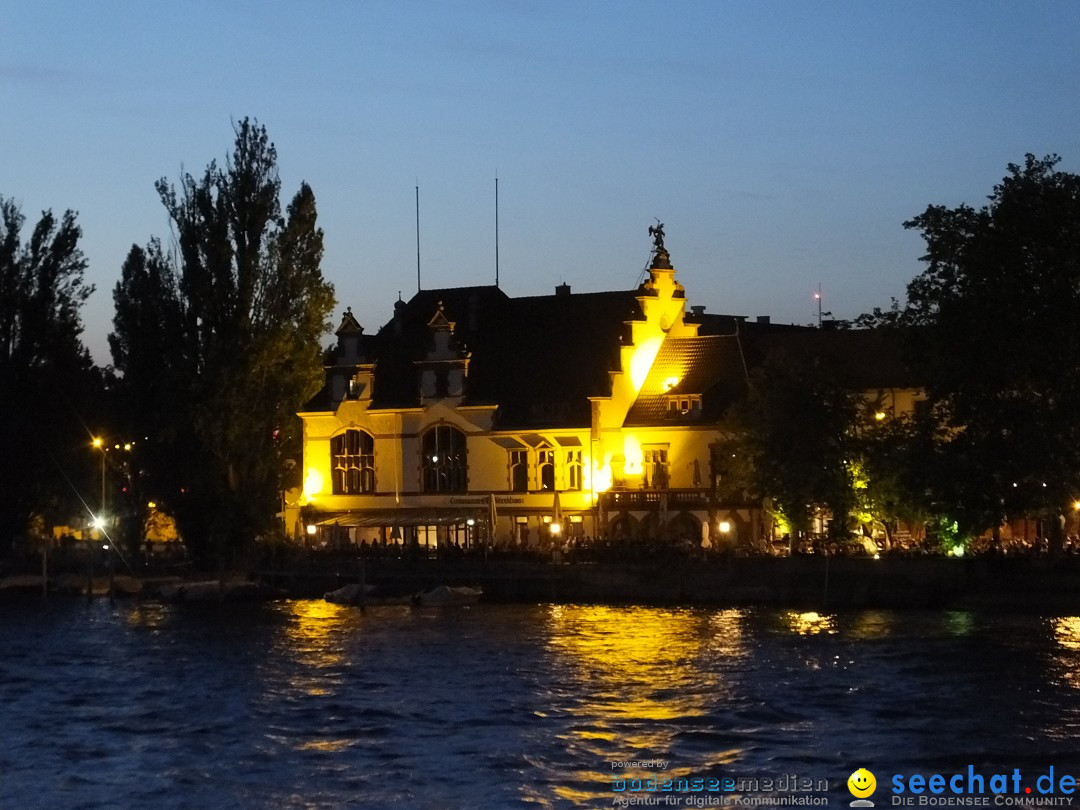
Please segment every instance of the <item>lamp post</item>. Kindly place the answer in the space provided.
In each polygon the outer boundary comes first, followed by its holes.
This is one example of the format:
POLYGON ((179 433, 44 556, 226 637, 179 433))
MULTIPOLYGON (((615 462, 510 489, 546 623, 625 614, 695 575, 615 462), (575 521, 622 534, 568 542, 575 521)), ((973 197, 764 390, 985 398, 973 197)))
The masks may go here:
POLYGON ((105 460, 106 450, 102 437, 94 437, 92 441, 92 445, 101 452, 100 467, 101 499, 99 505, 99 515, 103 515, 106 507, 105 501, 106 497, 105 470, 105 460))

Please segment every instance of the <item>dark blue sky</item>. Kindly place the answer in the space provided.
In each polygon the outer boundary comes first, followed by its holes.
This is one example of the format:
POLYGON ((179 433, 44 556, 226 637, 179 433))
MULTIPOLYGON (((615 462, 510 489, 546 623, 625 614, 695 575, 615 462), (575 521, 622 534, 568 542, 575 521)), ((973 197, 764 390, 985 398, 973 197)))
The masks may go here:
POLYGON ((78 209, 96 293, 85 312, 88 342, 100 362, 108 359, 104 338, 111 325, 111 291, 129 246, 170 232, 152 183, 224 158, 233 140, 230 121, 249 114, 267 125, 276 144, 287 197, 306 179, 315 190, 326 238, 324 272, 370 332, 388 318, 399 289, 407 298, 416 288, 415 185, 420 185, 422 274, 425 287, 492 283, 495 274, 494 177, 500 176, 500 281, 510 295, 544 294, 564 280, 578 291, 632 287, 647 261, 654 216, 666 222, 668 247, 691 302, 719 311, 809 324, 817 312, 811 294, 821 282, 827 310, 846 318, 888 303, 920 269, 921 240, 900 225, 930 203, 981 205, 994 183, 1027 152, 1062 154, 1067 171, 1080 169, 1080 3, 1074 2, 395 2, 348 1, 16 2, 0 2, 0 193, 18 200, 31 220, 44 207, 78 209))

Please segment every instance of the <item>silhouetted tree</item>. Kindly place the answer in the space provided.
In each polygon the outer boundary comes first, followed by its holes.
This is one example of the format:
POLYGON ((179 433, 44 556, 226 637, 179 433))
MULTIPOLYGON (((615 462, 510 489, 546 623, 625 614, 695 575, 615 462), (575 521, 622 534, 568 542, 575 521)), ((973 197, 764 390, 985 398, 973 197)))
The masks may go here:
POLYGON ((321 274, 323 234, 316 224, 315 197, 304 183, 282 215, 276 150, 263 127, 245 118, 235 128, 235 146, 223 169, 212 162, 199 179, 185 173, 176 189, 163 178, 156 186, 174 228, 175 247, 167 252, 156 242, 131 250, 115 292, 116 312, 110 343, 122 386, 151 443, 146 456, 152 477, 166 489, 167 505, 177 512, 182 532, 198 551, 235 552, 259 532, 270 528, 279 505, 278 490, 283 445, 298 438, 296 411, 322 385, 321 340, 333 302, 333 290, 321 274))
POLYGON ((0 197, 0 445, 5 459, 0 468, 0 553, 11 549, 10 540, 24 531, 31 514, 38 513, 49 519, 63 520, 69 517, 90 466, 89 436, 81 420, 82 406, 100 392, 99 380, 81 338, 80 308, 94 289, 83 280, 87 263, 78 245, 82 233, 71 210, 57 218, 50 210, 43 212, 26 241, 22 240, 25 218, 14 201, 0 197))
POLYGON ((927 246, 926 269, 908 285, 904 321, 925 327, 911 332, 934 410, 941 418, 945 441, 939 462, 954 473, 935 476, 943 488, 937 500, 954 503, 965 529, 973 532, 997 526, 1006 517, 1042 513, 1052 529, 1058 526, 1057 517, 1080 491, 1080 327, 1080 176, 1054 170, 1060 158, 1028 155, 1023 166, 1011 165, 983 208, 931 206, 904 226, 921 232, 927 246))
POLYGON ((775 354, 751 374, 747 396, 734 407, 729 420, 731 434, 717 446, 717 455, 724 460, 729 476, 724 488, 743 490, 759 498, 771 498, 797 532, 808 532, 815 507, 832 513, 831 532, 836 536, 844 536, 855 501, 853 486, 853 465, 857 452, 858 398, 839 382, 826 364, 775 354))

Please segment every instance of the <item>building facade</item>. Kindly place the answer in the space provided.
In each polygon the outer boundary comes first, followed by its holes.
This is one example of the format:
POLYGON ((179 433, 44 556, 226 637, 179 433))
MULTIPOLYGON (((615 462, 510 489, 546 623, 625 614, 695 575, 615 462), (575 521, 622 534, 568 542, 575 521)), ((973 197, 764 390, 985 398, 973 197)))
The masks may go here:
MULTIPOLYGON (((749 369, 777 345, 825 338, 818 330, 705 314, 704 307, 690 307, 658 228, 647 278, 637 290, 576 294, 564 283, 552 295, 511 298, 494 285, 425 291, 395 305, 393 318, 374 335, 367 335, 349 310, 337 330, 337 345, 327 353, 327 385, 300 413, 304 428, 304 490, 287 493, 284 516, 288 534, 320 544, 401 543, 432 546, 481 544, 540 547, 574 538, 653 539, 716 547, 767 544, 773 530, 760 504, 717 500, 713 446, 723 434, 724 411, 745 392, 749 369)), ((911 390, 890 386, 890 405, 898 410, 914 408, 911 390)))

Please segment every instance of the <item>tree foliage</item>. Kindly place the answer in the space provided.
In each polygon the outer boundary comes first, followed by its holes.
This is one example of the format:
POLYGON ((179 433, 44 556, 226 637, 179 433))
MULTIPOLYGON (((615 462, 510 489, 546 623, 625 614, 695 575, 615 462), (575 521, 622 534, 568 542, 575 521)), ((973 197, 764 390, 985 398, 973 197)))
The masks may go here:
POLYGON ((323 232, 317 227, 315 199, 311 188, 304 183, 282 213, 276 150, 263 127, 247 118, 236 125, 234 147, 223 168, 212 162, 199 178, 184 173, 177 188, 164 179, 155 184, 173 226, 173 246, 166 252, 157 241, 131 251, 114 294, 116 313, 110 347, 133 413, 153 440, 150 473, 169 492, 187 538, 206 551, 208 541, 219 551, 236 550, 257 533, 267 529, 278 506, 277 488, 283 444, 298 437, 295 412, 322 384, 320 340, 333 304, 333 290, 321 274, 323 232))
POLYGON ((816 508, 832 514, 831 530, 842 536, 854 503, 853 478, 857 449, 859 412, 857 396, 842 385, 826 364, 776 353, 751 374, 747 397, 734 407, 729 423, 732 431, 729 438, 720 444, 718 456, 725 459, 733 484, 759 498, 771 498, 796 532, 808 532, 816 508))
POLYGON ((87 263, 78 245, 82 233, 71 210, 58 217, 45 210, 25 241, 23 234, 25 218, 14 201, 0 197, 0 426, 0 442, 7 460, 0 468, 0 537, 9 538, 23 532, 32 513, 55 512, 51 516, 62 520, 76 493, 86 459, 87 434, 80 420, 79 400, 87 400, 100 389, 92 364, 82 341, 81 307, 94 289, 83 280, 87 263))
POLYGON ((1028 154, 1023 167, 1012 163, 983 208, 931 206, 904 226, 921 232, 927 246, 926 269, 908 285, 904 321, 923 327, 912 332, 928 392, 943 429, 938 500, 952 503, 971 532, 993 527, 1008 517, 1041 512, 1054 517, 1080 492, 1080 340, 1076 319, 1080 306, 1080 176, 1056 170, 1058 156, 1038 158, 1028 154))

